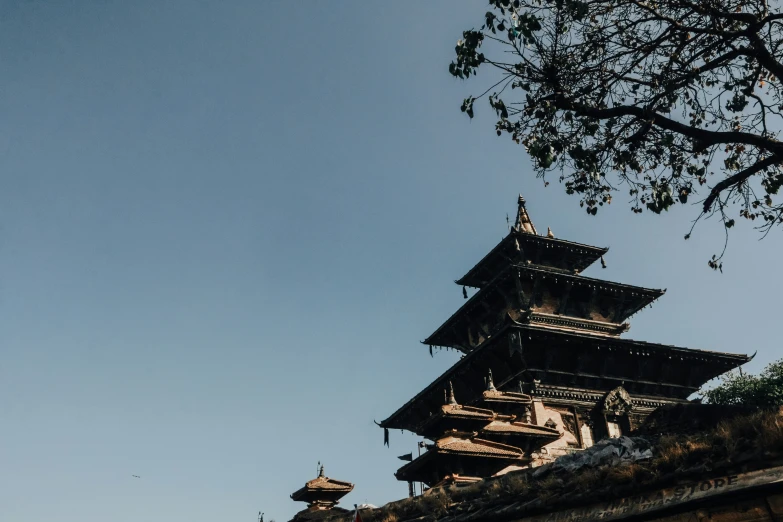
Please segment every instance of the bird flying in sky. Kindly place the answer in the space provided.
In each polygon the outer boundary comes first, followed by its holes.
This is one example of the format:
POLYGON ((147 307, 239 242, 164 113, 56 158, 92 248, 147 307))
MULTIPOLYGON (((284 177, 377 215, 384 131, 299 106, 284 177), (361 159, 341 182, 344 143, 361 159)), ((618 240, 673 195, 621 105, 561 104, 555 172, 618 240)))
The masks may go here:
POLYGON ((136 478, 140 478, 140 476, 136 475, 132 475, 132 477, 136 478))

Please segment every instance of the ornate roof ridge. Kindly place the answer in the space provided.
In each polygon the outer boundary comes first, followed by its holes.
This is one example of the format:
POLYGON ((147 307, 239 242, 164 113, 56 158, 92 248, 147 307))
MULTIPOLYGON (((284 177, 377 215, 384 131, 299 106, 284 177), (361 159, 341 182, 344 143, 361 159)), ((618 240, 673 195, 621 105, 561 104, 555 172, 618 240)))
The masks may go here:
POLYGON ((527 211, 525 199, 520 193, 517 202, 517 213, 514 225, 510 227, 509 233, 463 276, 455 281, 459 285, 476 287, 470 279, 476 277, 479 270, 493 258, 509 258, 501 251, 505 245, 513 239, 516 243, 516 250, 519 250, 519 242, 539 241, 548 242, 552 246, 559 248, 565 247, 580 250, 579 254, 591 258, 587 263, 580 267, 581 271, 589 266, 608 251, 608 247, 598 247, 555 238, 548 226, 546 235, 539 235, 527 211))

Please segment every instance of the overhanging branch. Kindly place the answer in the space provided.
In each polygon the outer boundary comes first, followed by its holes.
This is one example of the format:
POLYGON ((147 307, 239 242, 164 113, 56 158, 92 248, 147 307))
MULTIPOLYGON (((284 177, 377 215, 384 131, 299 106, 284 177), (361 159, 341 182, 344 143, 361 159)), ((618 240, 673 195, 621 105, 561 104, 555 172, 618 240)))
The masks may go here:
POLYGON ((783 157, 783 144, 779 141, 746 132, 732 131, 711 131, 687 125, 650 110, 636 106, 620 106, 600 109, 585 106, 563 97, 556 97, 554 101, 556 107, 561 110, 567 110, 575 112, 578 116, 587 116, 602 120, 626 116, 631 116, 647 121, 651 121, 654 126, 680 134, 702 144, 711 145, 726 143, 740 143, 753 146, 774 153, 783 157))
POLYGON ((722 192, 730 187, 738 185, 742 183, 754 175, 763 170, 776 164, 781 163, 781 157, 774 155, 756 163, 750 167, 721 181, 714 186, 705 200, 703 206, 703 213, 708 212, 720 194, 722 192))

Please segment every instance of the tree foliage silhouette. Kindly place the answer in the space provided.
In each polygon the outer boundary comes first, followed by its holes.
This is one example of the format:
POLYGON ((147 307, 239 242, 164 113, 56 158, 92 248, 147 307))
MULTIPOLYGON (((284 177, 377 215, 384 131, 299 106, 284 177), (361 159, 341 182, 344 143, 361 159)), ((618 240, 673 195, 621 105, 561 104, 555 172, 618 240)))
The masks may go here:
MULTIPOLYGON (((783 203, 776 196, 783 182, 783 143, 778 139, 783 122, 783 67, 781 45, 783 14, 774 0, 493 0, 480 29, 465 30, 455 49, 456 57, 449 67, 450 74, 464 80, 490 68, 490 87, 481 94, 465 98, 460 109, 472 118, 476 101, 485 97, 497 117, 495 131, 526 147, 539 177, 556 170, 567 192, 580 196, 580 204, 592 215, 619 193, 628 194, 632 211, 661 213, 673 205, 697 201, 699 206, 694 225, 705 216, 717 215, 728 234, 737 216, 749 220, 764 234, 783 221, 783 203)), ((720 270, 722 253, 709 260, 710 267, 720 270)))

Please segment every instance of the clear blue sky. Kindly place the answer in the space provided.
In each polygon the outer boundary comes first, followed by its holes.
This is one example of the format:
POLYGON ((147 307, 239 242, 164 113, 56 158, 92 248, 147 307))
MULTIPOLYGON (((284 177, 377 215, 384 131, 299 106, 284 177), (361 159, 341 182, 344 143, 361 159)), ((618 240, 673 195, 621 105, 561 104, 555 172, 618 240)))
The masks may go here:
POLYGON ((7 522, 254 521, 257 510, 282 522, 301 508, 287 496, 315 474, 317 461, 325 462, 327 475, 357 483, 344 505, 363 502, 379 504, 405 496, 408 486, 393 479, 399 455, 415 450, 415 438, 394 432, 388 450, 373 419, 381 420, 448 367, 455 355, 442 353, 431 359, 420 342, 462 303, 461 289, 452 283, 502 237, 520 191, 540 231, 549 225, 558 237, 609 247, 608 269, 592 268, 587 274, 669 290, 659 302, 633 319, 629 337, 685 346, 760 355, 748 366, 752 372, 779 356, 780 230, 762 242, 742 225, 733 236, 723 276, 707 269, 706 259, 723 241, 716 223, 700 227, 689 242, 682 241, 696 208, 680 208, 664 216, 633 215, 619 194, 611 208, 590 219, 556 182, 543 189, 521 148, 495 136, 486 110, 471 122, 458 111, 461 100, 484 84, 455 82, 445 71, 462 30, 480 23, 484 2, 170 1, 0 1, 0 520, 7 522))

